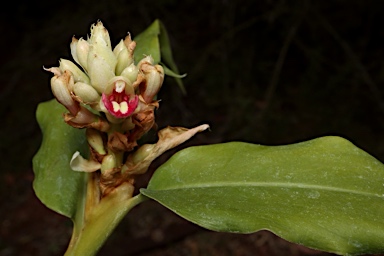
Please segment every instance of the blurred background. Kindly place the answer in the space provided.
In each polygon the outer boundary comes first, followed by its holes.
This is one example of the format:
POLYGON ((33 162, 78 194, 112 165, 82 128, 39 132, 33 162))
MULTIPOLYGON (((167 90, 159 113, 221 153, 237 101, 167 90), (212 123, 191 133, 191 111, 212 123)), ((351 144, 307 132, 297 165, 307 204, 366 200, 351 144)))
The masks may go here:
MULTIPOLYGON (((118 0, 101 2, 86 0, 58 2, 44 1, 10 1, 1 11, 0 20, 2 53, 0 71, 0 148, 1 152, 0 171, 0 255, 62 255, 69 241, 72 227, 70 220, 48 209, 36 198, 32 189, 33 175, 31 160, 41 143, 41 132, 35 120, 35 111, 38 103, 52 98, 49 82, 52 75, 42 68, 57 66, 59 58, 70 58, 69 46, 72 36, 85 37, 90 31, 90 25, 100 19, 109 31, 114 46, 129 32, 135 37, 156 19, 160 19, 168 30, 176 63, 181 73, 188 73, 183 80, 188 94, 183 95, 172 78, 167 78, 159 95, 161 105, 156 114, 159 128, 169 125, 190 127, 204 123, 211 124, 211 131, 200 134, 188 142, 167 153, 152 164, 152 171, 176 151, 188 146, 237 140, 268 145, 278 145, 298 142, 326 135, 338 135, 348 139, 380 160, 384 161, 384 99, 384 30, 383 1, 286 1, 216 0, 196 1, 188 0, 128 1, 118 0)), ((211 232, 191 224, 154 202, 147 202, 132 209, 102 249, 98 255, 330 255, 291 244, 265 231, 244 235, 211 232)))

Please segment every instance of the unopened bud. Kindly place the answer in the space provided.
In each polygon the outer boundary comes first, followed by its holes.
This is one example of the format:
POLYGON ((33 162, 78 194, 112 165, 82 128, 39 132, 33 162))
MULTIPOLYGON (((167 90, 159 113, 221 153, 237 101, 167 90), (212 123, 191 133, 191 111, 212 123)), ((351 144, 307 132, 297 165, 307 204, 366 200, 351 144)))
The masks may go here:
POLYGON ((160 89, 164 79, 164 70, 162 66, 161 65, 157 65, 153 66, 148 64, 142 64, 141 69, 144 74, 146 82, 146 85, 142 92, 141 92, 144 99, 146 103, 151 103, 154 97, 158 92, 160 89))
POLYGON ((116 75, 120 75, 125 68, 129 66, 133 62, 132 59, 129 59, 129 54, 127 49, 125 48, 121 50, 117 56, 117 60, 116 69, 115 71, 116 75))
POLYGON ((122 126, 121 127, 124 132, 132 130, 135 126, 136 125, 132 122, 132 118, 131 117, 127 117, 129 118, 126 118, 122 124, 122 126))
POLYGON ((69 120, 73 123, 78 124, 84 124, 82 125, 90 124, 96 122, 97 122, 98 119, 97 116, 90 111, 86 108, 82 106, 80 106, 80 109, 74 117, 69 120))
POLYGON ((76 82, 73 87, 73 91, 77 97, 78 96, 81 100, 81 101, 87 104, 88 103, 96 103, 100 100, 100 96, 98 92, 90 85, 85 83, 80 82, 76 82))
POLYGON ((151 65, 155 62, 154 61, 153 57, 149 55, 150 56, 147 56, 140 60, 138 64, 136 65, 140 68, 143 64, 149 64, 151 65))
POLYGON ((64 59, 60 59, 60 65, 59 67, 62 71, 63 72, 66 70, 70 71, 72 74, 74 78, 74 82, 81 82, 88 83, 90 82, 88 76, 83 72, 72 62, 68 60, 64 59))
MULTIPOLYGON (((88 59, 88 74, 90 78, 92 86, 101 94, 104 90, 109 80, 115 76, 115 67, 117 60, 113 54, 111 50, 109 50, 110 53, 114 59, 114 63, 110 63, 106 60, 105 55, 109 55, 108 52, 108 48, 101 49, 97 49, 93 44, 90 48, 90 53, 88 59)), ((102 47, 97 47, 100 48, 102 47)))
POLYGON ((114 155, 108 154, 103 159, 101 164, 101 168, 100 168, 102 173, 104 173, 110 170, 111 170, 116 167, 116 160, 114 155))
POLYGON ((140 148, 139 147, 135 153, 133 153, 131 160, 133 164, 137 164, 144 160, 146 157, 150 155, 153 149, 156 145, 157 144, 144 144, 140 148))
POLYGON ((125 77, 127 79, 133 84, 134 81, 136 81, 138 73, 138 69, 133 63, 130 65, 121 72, 121 76, 125 77))
POLYGON ((111 45, 111 43, 108 31, 107 30, 103 25, 101 21, 96 22, 98 23, 92 25, 91 28, 91 36, 89 40, 92 43, 90 44, 100 45, 101 47, 105 47, 110 49, 111 50, 112 50, 111 45))
POLYGON ((103 140, 100 132, 94 129, 86 129, 86 136, 88 143, 97 153, 101 155, 105 155, 106 153, 104 146, 103 140))
POLYGON ((71 50, 71 52, 73 57, 78 64, 82 66, 85 71, 87 71, 88 67, 87 63, 89 51, 89 43, 85 40, 82 38, 78 39, 80 40, 74 39, 73 38, 71 45, 70 44, 71 50))
POLYGON ((79 108, 79 104, 73 99, 68 88, 72 83, 73 85, 73 78, 70 72, 69 71, 65 71, 61 76, 56 76, 52 77, 51 82, 51 88, 53 93, 57 100, 69 110, 72 115, 74 115, 78 112, 79 108))

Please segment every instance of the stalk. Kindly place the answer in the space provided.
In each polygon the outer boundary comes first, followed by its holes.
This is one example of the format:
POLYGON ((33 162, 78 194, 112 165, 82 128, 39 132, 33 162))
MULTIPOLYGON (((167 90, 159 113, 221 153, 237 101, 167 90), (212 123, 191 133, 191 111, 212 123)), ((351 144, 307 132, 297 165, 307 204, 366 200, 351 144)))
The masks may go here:
POLYGON ((100 248, 113 231, 118 224, 122 219, 133 207, 147 199, 144 195, 139 194, 134 197, 130 197, 133 186, 125 182, 101 200, 99 204, 94 207, 87 218, 81 230, 78 231, 75 224, 72 240, 64 256, 90 256, 95 255, 100 248))

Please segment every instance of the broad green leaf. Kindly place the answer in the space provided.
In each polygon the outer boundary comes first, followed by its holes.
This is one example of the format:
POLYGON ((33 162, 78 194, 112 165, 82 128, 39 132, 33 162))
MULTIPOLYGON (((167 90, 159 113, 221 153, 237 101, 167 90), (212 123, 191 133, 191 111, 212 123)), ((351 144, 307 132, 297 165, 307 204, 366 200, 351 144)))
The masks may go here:
POLYGON ((248 233, 266 229, 289 241, 320 250, 342 254, 360 254, 384 252, 384 168, 383 164, 348 141, 339 137, 323 137, 301 143, 282 146, 265 146, 236 142, 187 148, 176 154, 156 171, 149 184, 147 189, 142 189, 141 193, 159 202, 184 218, 201 226, 216 231, 248 233))
POLYGON ((136 41, 135 56, 135 63, 138 63, 143 57, 151 55, 154 60, 155 63, 159 63, 161 59, 160 46, 159 40, 160 28, 160 24, 158 20, 155 20, 149 27, 134 38, 135 43, 136 41))
POLYGON ((70 170, 69 162, 74 152, 79 151, 85 156, 88 154, 85 131, 73 128, 66 124, 63 119, 63 113, 68 111, 54 99, 39 104, 36 114, 38 122, 43 134, 43 140, 40 148, 33 159, 33 168, 35 176, 33 184, 33 187, 37 196, 46 206, 55 211, 68 217, 74 218, 79 201, 83 200, 85 185, 86 174, 70 170))
POLYGON ((158 20, 155 20, 149 27, 134 38, 135 43, 136 41, 135 56, 135 63, 138 63, 142 58, 146 56, 151 55, 154 60, 155 64, 162 62, 165 69, 165 74, 174 77, 180 89, 185 93, 185 89, 181 79, 184 75, 179 75, 179 72, 177 66, 174 61, 171 49, 169 37, 164 25, 158 20))

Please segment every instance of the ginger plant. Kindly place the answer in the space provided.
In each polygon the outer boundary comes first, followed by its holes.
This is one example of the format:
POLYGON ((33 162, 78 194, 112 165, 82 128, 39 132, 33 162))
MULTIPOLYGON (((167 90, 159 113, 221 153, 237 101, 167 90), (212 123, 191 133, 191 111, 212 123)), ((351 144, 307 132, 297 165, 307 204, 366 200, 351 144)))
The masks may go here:
POLYGON ((248 233, 266 229, 289 241, 313 248, 345 255, 383 252, 384 226, 384 167, 382 163, 343 138, 330 136, 290 145, 276 146, 266 146, 240 142, 233 142, 187 148, 179 152, 156 170, 147 187, 136 192, 135 183, 138 177, 146 172, 153 160, 168 150, 186 141, 196 134, 210 128, 206 124, 190 129, 178 127, 166 127, 158 131, 158 141, 152 145, 143 139, 150 130, 156 130, 155 111, 160 105, 157 95, 167 74, 180 79, 172 57, 166 30, 158 20, 133 40, 130 33, 113 48, 108 32, 100 21, 93 25, 88 39, 73 39, 70 48, 74 62, 62 58, 58 67, 45 68, 52 73, 51 88, 56 99, 40 104, 37 110, 37 118, 43 133, 43 142, 32 163, 35 173, 34 189, 41 201, 50 208, 72 219, 74 224, 73 234, 65 255, 95 255, 121 219, 136 205, 148 199, 157 201, 188 220, 208 229, 224 232, 248 233))

